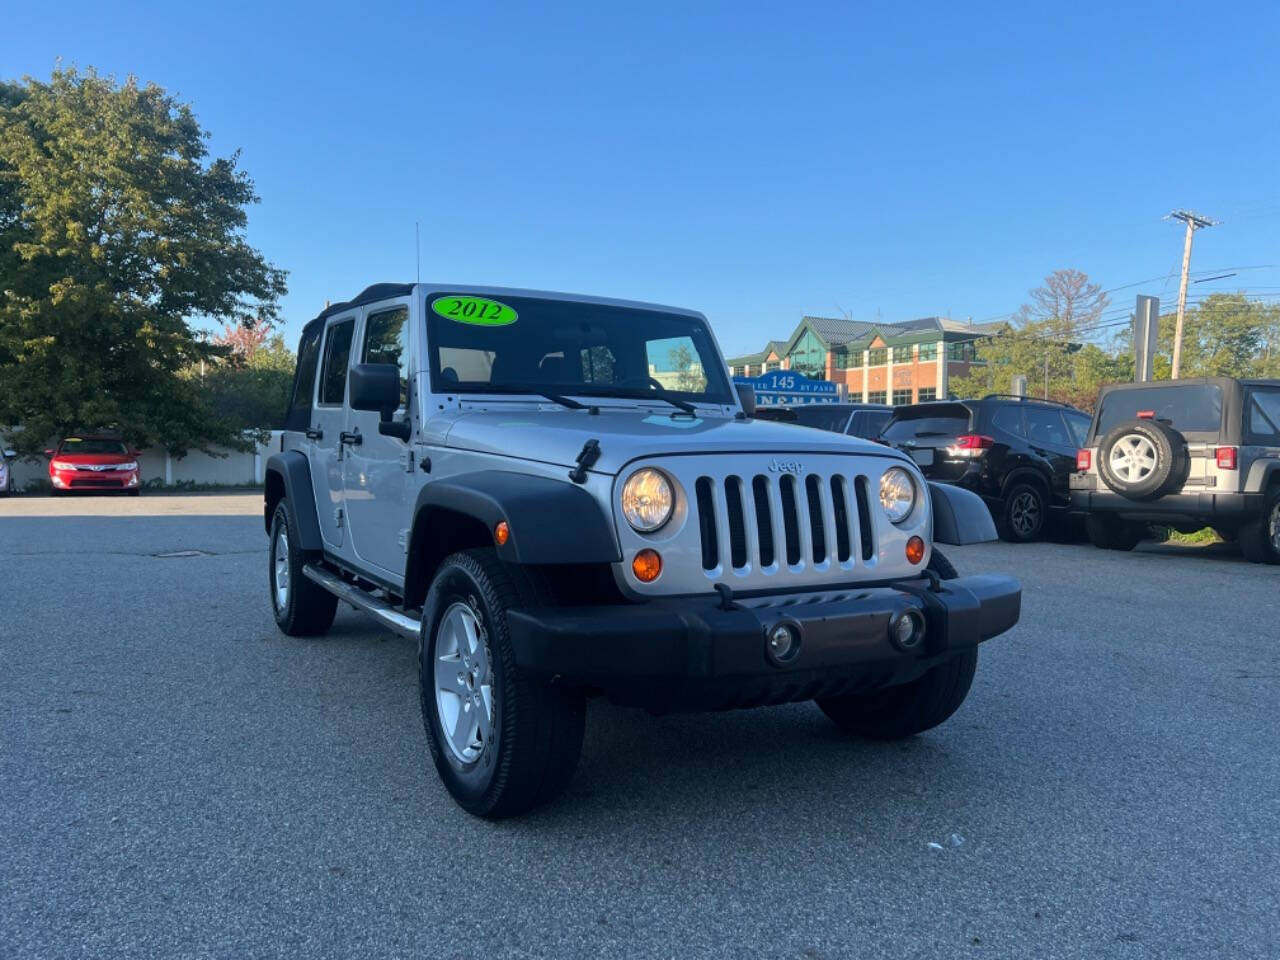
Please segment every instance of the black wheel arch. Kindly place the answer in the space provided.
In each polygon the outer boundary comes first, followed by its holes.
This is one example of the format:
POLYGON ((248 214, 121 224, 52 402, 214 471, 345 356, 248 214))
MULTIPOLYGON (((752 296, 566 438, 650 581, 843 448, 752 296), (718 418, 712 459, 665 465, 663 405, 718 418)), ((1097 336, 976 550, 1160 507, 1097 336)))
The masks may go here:
POLYGON ((285 451, 268 457, 264 477, 264 525, 269 535, 276 507, 282 498, 286 501, 291 530, 302 550, 321 551, 323 547, 309 465, 305 455, 298 451, 285 451))
POLYGON ((536 566, 609 564, 621 561, 621 552, 611 520, 589 492, 564 480, 502 471, 480 471, 431 481, 419 491, 414 510, 405 575, 405 606, 418 606, 424 601, 430 580, 442 561, 453 552, 479 547, 493 547, 504 562, 536 566), (493 533, 497 524, 507 522, 510 536, 505 544, 497 544, 493 533))

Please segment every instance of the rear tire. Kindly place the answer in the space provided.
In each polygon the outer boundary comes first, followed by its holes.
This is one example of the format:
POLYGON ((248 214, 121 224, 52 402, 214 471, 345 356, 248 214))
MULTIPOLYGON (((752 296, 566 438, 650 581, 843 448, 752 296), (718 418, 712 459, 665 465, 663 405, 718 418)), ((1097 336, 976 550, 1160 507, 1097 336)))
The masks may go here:
POLYGON ((335 618, 338 602, 337 597, 306 577, 303 571, 307 559, 291 529, 286 501, 281 500, 273 515, 268 561, 268 574, 270 594, 274 616, 280 630, 288 636, 315 636, 327 632, 335 618))
POLYGON ((543 596, 537 584, 522 568, 502 562, 492 548, 458 552, 445 559, 433 580, 424 607, 419 647, 419 683, 421 707, 431 755, 445 788, 462 808, 479 817, 498 819, 520 815, 559 796, 571 781, 581 750, 585 727, 585 698, 581 691, 557 688, 521 673, 516 663, 507 621, 508 610, 539 605, 543 596))
POLYGON ((1038 487, 1027 483, 1015 483, 1007 492, 997 519, 998 532, 1002 540, 1017 543, 1033 542, 1040 539, 1044 530, 1046 517, 1046 504, 1044 495, 1038 487))
POLYGON ((1131 551, 1139 542, 1147 537, 1148 531, 1144 525, 1114 517, 1091 515, 1086 518, 1086 532, 1091 543, 1097 548, 1121 551, 1131 551))
MULTIPOLYGON (((975 646, 934 667, 913 681, 869 694, 822 698, 815 701, 821 710, 845 732, 868 739, 891 740, 906 738, 936 727, 953 715, 967 697, 976 670, 977 650, 975 646)), ((927 567, 944 580, 957 578, 957 570, 943 554, 935 550, 927 567)))
POLYGON ((1262 514, 1257 521, 1241 527, 1239 531, 1239 542, 1243 556, 1252 563, 1280 564, 1280 487, 1272 487, 1265 500, 1262 514))

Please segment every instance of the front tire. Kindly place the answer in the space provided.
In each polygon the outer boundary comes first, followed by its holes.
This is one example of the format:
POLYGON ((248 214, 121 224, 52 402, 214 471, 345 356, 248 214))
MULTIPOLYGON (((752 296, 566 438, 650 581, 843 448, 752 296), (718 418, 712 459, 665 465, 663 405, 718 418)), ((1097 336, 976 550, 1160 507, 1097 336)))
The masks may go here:
POLYGON ((1008 490, 997 521, 999 535, 1003 540, 1016 543, 1027 543, 1040 539, 1045 526, 1046 510, 1045 498, 1039 488, 1031 484, 1017 483, 1008 490))
POLYGON ((303 571, 306 559, 300 545, 292 535, 286 501, 281 500, 273 515, 268 562, 269 585, 274 616, 280 630, 288 636, 315 636, 327 632, 335 618, 338 602, 337 598, 306 577, 303 571))
POLYGON ((1097 548, 1121 551, 1132 551, 1148 534, 1147 528, 1143 525, 1113 517, 1101 515, 1089 515, 1086 519, 1086 532, 1091 543, 1097 548))
MULTIPOLYGON (((966 699, 976 670, 977 650, 975 646, 932 668, 916 680, 869 694, 822 698, 815 701, 821 710, 845 732, 868 739, 891 740, 906 738, 936 727, 953 715, 966 699)), ((942 580, 955 579, 958 575, 956 569, 944 555, 935 549, 928 565, 942 580)))
POLYGON ((519 671, 510 638, 507 615, 512 608, 534 606, 540 601, 539 589, 521 568, 501 562, 492 548, 455 553, 443 562, 432 583, 425 603, 419 647, 419 681, 421 708, 429 746, 438 774, 455 801, 471 814, 493 820, 518 815, 552 800, 567 788, 578 762, 585 728, 585 699, 581 691, 556 689, 519 671))

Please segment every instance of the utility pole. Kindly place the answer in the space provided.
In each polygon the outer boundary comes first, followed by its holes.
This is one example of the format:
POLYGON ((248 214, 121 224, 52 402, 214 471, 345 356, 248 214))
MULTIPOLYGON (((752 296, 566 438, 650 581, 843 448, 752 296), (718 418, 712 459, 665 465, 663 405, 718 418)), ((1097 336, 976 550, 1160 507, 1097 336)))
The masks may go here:
POLYGON ((1165 219, 1176 219, 1185 223, 1186 229, 1180 288, 1177 307, 1175 336, 1172 359, 1172 379, 1179 379, 1184 323, 1185 306, 1193 235, 1196 229, 1217 225, 1219 222, 1186 210, 1175 210, 1165 219))

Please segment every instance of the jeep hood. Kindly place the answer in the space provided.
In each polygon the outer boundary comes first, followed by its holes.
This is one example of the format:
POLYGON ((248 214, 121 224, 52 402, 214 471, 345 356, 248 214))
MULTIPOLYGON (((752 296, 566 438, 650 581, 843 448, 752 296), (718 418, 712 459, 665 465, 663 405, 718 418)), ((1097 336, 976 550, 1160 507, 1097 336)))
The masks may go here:
POLYGON ((637 458, 690 452, 703 454, 757 452, 766 456, 783 453, 864 453, 900 457, 894 450, 861 439, 792 424, 760 420, 736 420, 718 415, 690 418, 682 413, 673 418, 666 410, 603 410, 596 416, 584 410, 525 410, 497 412, 461 412, 447 432, 445 443, 453 448, 573 466, 584 444, 591 438, 600 441, 600 458, 592 468, 594 472, 617 473, 626 463, 637 458))

